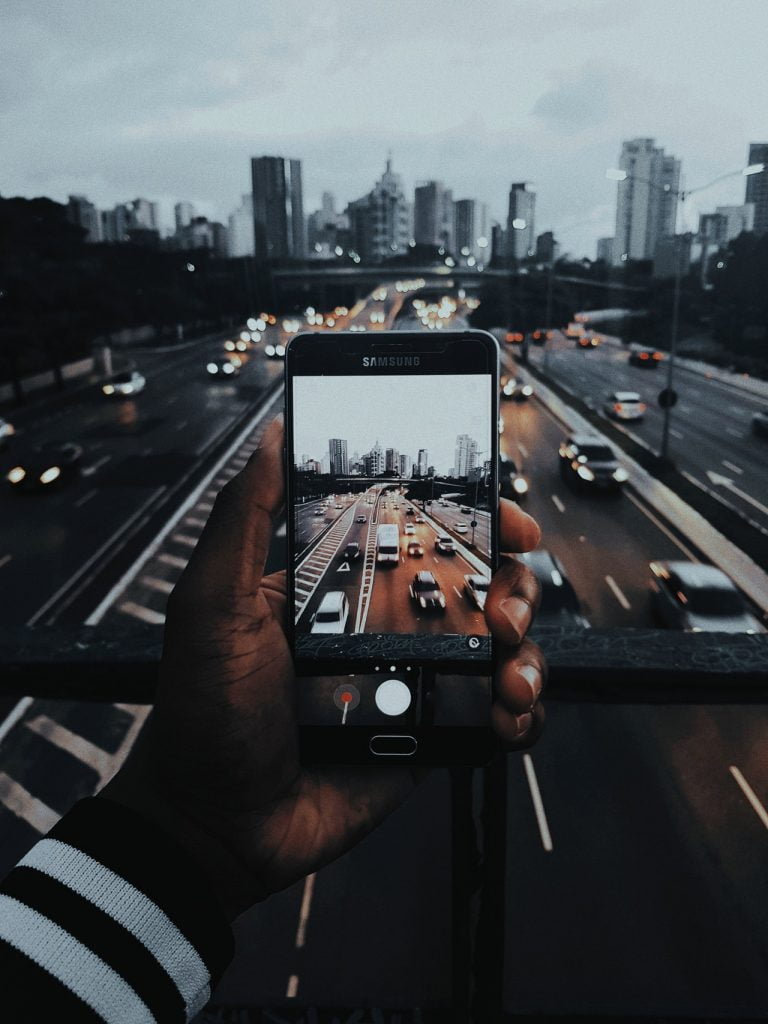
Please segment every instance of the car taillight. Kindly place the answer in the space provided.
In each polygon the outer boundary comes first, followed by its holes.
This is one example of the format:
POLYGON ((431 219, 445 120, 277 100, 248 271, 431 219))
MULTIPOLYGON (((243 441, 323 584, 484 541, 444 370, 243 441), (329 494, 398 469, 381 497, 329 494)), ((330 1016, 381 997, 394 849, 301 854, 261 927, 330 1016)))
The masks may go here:
POLYGON ((643 360, 648 360, 649 357, 647 353, 644 352, 640 354, 640 359, 643 360))
POLYGON ((658 352, 654 352, 652 358, 657 361, 661 361, 663 357, 662 354, 658 352))
POLYGON ((619 412, 623 411, 623 407, 621 403, 615 403, 614 406, 614 411, 619 412))

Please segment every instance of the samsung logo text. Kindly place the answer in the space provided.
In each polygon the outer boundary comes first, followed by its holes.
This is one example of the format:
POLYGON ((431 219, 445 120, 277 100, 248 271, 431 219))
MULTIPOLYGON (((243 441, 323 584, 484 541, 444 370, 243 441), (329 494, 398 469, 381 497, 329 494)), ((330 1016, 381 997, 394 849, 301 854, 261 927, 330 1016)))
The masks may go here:
POLYGON ((374 356, 372 357, 363 357, 362 361, 363 367, 369 368, 382 367, 416 367, 420 365, 420 356, 374 356))

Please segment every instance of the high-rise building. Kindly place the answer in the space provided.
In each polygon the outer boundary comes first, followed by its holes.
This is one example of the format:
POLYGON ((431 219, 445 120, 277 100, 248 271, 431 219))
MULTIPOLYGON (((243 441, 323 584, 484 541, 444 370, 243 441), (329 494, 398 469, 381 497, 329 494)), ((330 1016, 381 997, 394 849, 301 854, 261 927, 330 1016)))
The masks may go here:
POLYGON ((755 220, 755 204, 751 202, 738 205, 725 205, 716 207, 716 213, 724 218, 726 226, 725 231, 726 241, 731 241, 743 232, 750 232, 754 230, 755 220))
POLYGON ((251 158, 255 256, 259 258, 269 259, 302 258, 305 254, 305 229, 303 209, 301 160, 273 156, 264 156, 251 158))
POLYGON ((85 233, 83 239, 87 243, 96 243, 102 241, 102 224, 99 212, 95 206, 83 195, 70 195, 66 209, 66 215, 69 222, 83 229, 85 233))
POLYGON ((509 202, 507 224, 507 255, 510 262, 527 258, 534 255, 535 251, 534 243, 535 237, 535 206, 536 194, 529 190, 526 182, 512 183, 509 194, 509 202))
POLYGON ((387 159, 385 172, 369 194, 349 204, 346 211, 349 219, 350 246, 362 259, 378 261, 407 250, 411 234, 411 208, 405 197, 401 177, 392 170, 392 157, 387 159))
POLYGON ((196 215, 194 206, 191 202, 185 201, 180 201, 175 204, 174 209, 175 229, 177 233, 190 224, 196 215))
POLYGON ((368 452, 363 458, 365 469, 365 475, 370 476, 377 476, 385 471, 384 453, 377 439, 369 454, 368 452))
POLYGON ((416 243, 441 247, 448 251, 453 250, 453 210, 452 191, 438 181, 427 181, 416 186, 414 206, 414 238, 416 243))
POLYGON ((657 147, 652 138, 638 138, 623 142, 618 167, 627 177, 617 182, 617 200, 616 223, 613 263, 619 265, 628 260, 654 259, 658 242, 675 233, 680 175, 680 161, 665 154, 663 148, 657 147))
POLYGON ((747 176, 745 202, 754 204, 754 232, 758 235, 768 234, 768 143, 750 143, 749 147, 748 160, 748 165, 763 164, 763 171, 747 176))
POLYGON ((234 258, 252 256, 255 250, 254 235, 253 200, 252 193, 241 195, 241 205, 228 217, 229 233, 228 252, 229 256, 234 258))
POLYGON ((469 477, 476 465, 477 461, 477 441, 468 435, 464 434, 457 436, 456 441, 454 467, 456 477, 469 477))
POLYGON ((473 199, 461 199, 454 202, 454 254, 460 258, 478 261, 484 261, 487 257, 488 242, 487 205, 473 199))
POLYGON ((329 440, 329 450, 330 470, 331 474, 339 476, 344 476, 348 475, 347 441, 344 439, 333 438, 329 440))
POLYGON ((393 448, 387 448, 385 452, 385 471, 389 473, 399 474, 399 452, 393 448))
POLYGON ((597 243, 596 259, 599 261, 601 260, 608 264, 613 263, 613 258, 614 236, 598 238, 597 243))
POLYGON ((347 215, 336 211, 334 194, 325 191, 322 196, 321 208, 310 215, 307 220, 308 244, 309 255, 318 258, 331 258, 339 255, 349 248, 349 219, 347 215))
POLYGON ((536 239, 535 257, 538 262, 542 263, 551 264, 555 262, 559 256, 560 246, 555 239, 552 231, 547 231, 538 235, 536 239))
POLYGON ((506 233, 503 228, 498 222, 494 221, 491 226, 491 234, 490 259, 493 264, 497 266, 502 265, 506 260, 506 233))
POLYGON ((412 459, 409 455, 401 453, 399 456, 399 473, 401 477, 410 478, 412 473, 412 459))
POLYGON ((418 477, 426 477, 428 474, 428 451, 425 449, 419 449, 417 459, 417 473, 418 477))
POLYGON ((160 227, 159 218, 158 204, 142 198, 138 198, 126 204, 128 212, 128 232, 133 229, 159 232, 160 227))

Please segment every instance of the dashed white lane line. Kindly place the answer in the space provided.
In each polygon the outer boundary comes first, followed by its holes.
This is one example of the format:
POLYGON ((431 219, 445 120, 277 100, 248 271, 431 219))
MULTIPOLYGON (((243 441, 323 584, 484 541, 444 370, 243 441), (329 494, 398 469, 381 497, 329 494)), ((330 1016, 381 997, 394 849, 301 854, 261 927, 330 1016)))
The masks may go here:
POLYGON ((626 610, 631 610, 631 604, 611 575, 605 576, 605 581, 621 606, 626 610))
POLYGON ((665 525, 652 511, 628 491, 624 491, 626 495, 646 517, 652 521, 656 527, 670 539, 686 556, 691 561, 698 563, 701 560, 678 538, 665 525))
POLYGON ((556 494, 552 494, 551 497, 553 503, 560 513, 565 513, 565 506, 561 499, 556 494))
POLYGON ((684 440, 684 434, 674 428, 670 428, 670 434, 679 440, 684 440))
POLYGON ((118 610, 123 613, 139 619, 150 624, 157 625, 164 624, 166 618, 164 614, 145 607, 133 601, 126 601, 118 606, 118 610))
POLYGON ((0 725, 0 743, 3 739, 23 716, 26 711, 33 702, 33 697, 25 697, 20 699, 8 715, 0 725))
POLYGON ((174 585, 169 581, 149 575, 140 577, 139 581, 140 583, 155 591, 166 595, 171 593, 174 585))
POLYGON ((732 436, 739 438, 743 438, 743 431, 741 431, 732 427, 726 427, 726 433, 732 436))
POLYGON ((187 560, 166 552, 162 552, 157 556, 159 561, 176 568, 183 570, 187 564, 187 560))
POLYGON ((455 585, 453 585, 452 588, 456 594, 459 599, 461 600, 462 596, 461 592, 459 591, 455 585))
POLYGON ((517 446, 520 453, 524 458, 528 458, 529 453, 526 447, 522 442, 517 442, 517 446))
POLYGON ((286 993, 286 998, 295 998, 298 991, 298 984, 299 980, 297 975, 291 975, 289 978, 286 993))
POLYGON ((41 834, 48 832, 58 822, 60 815, 53 810, 5 773, 0 771, 0 802, 9 810, 18 817, 23 819, 33 828, 41 834))
POLYGON ((211 512, 213 508, 213 504, 206 502, 198 502, 195 507, 197 510, 205 512, 211 512))
POLYGON ((0 569, 7 564, 12 560, 12 554, 6 554, 0 558, 0 569))
POLYGON ((523 757, 525 770, 540 834, 543 849, 547 852, 553 851, 553 843, 532 759, 526 752, 523 757))
POLYGON ((84 495, 74 502, 74 506, 80 508, 90 500, 98 493, 98 489, 93 489, 84 495))
POLYGON ((194 548, 197 544, 198 538, 189 536, 188 534, 176 533, 171 536, 172 541, 194 548))
POLYGON ((205 527, 206 521, 194 516, 186 516, 183 521, 184 525, 200 528, 201 529, 205 527))
POLYGON ((737 766, 731 765, 729 768, 730 772, 760 820, 764 826, 768 829, 768 812, 759 799, 737 766))
POLYGON ((298 950, 305 945, 307 925, 311 909, 316 874, 312 873, 305 878, 301 907, 295 941, 295 945, 298 950))
POLYGON ((740 475, 743 473, 743 469, 733 463, 729 461, 724 459, 721 464, 726 468, 735 473, 740 475))

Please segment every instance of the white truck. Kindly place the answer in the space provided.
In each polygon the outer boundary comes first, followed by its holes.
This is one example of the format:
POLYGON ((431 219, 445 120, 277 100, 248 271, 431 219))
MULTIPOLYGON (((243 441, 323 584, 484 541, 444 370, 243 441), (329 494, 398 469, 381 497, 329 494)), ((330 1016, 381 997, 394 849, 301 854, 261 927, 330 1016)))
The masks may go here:
POLYGON ((378 564, 399 564, 400 554, 399 541, 400 543, 399 527, 395 524, 382 524, 377 527, 376 546, 376 560, 378 564))

